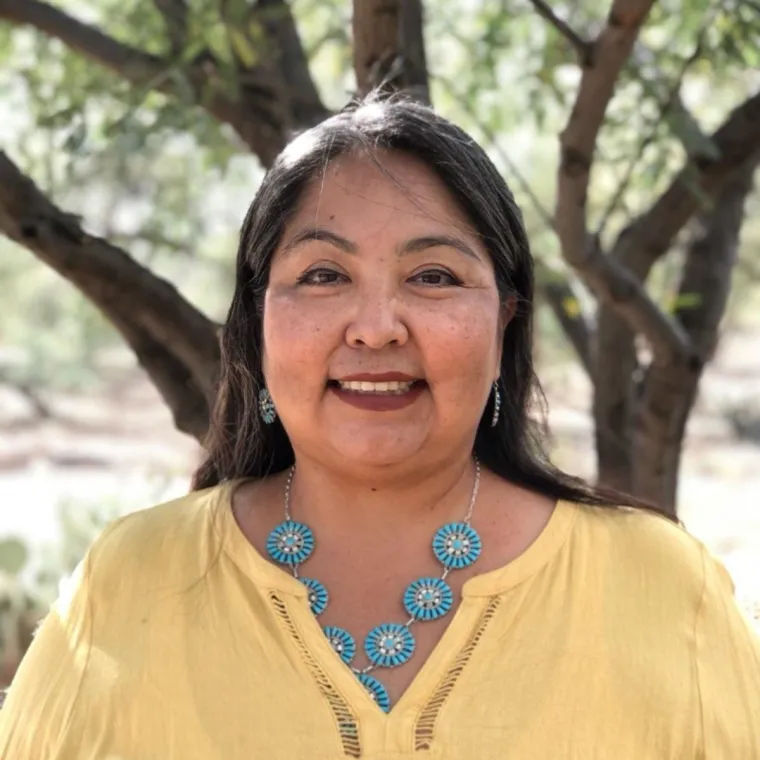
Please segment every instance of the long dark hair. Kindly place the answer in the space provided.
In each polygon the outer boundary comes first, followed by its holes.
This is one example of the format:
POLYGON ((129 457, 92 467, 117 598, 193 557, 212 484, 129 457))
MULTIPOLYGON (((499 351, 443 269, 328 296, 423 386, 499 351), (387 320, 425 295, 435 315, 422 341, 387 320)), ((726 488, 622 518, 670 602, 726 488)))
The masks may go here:
POLYGON ((531 411, 543 412, 541 391, 532 364, 532 336, 534 288, 533 259, 520 211, 509 188, 483 149, 466 133, 425 106, 406 98, 371 95, 298 136, 277 158, 261 184, 243 223, 237 259, 235 292, 223 331, 220 381, 205 449, 208 455, 194 475, 193 489, 201 489, 242 477, 260 478, 288 468, 294 461, 293 449, 280 422, 264 426, 258 412, 258 393, 264 385, 262 370, 262 330, 263 302, 271 261, 284 229, 308 183, 321 175, 333 159, 358 151, 379 162, 378 151, 393 151, 415 156, 436 174, 473 224, 493 262, 500 299, 516 298, 517 310, 504 335, 500 385, 502 404, 498 425, 490 426, 491 410, 487 407, 476 434, 474 453, 486 467, 507 480, 550 497, 601 506, 624 505, 660 510, 626 496, 598 489, 555 468, 545 453, 543 426, 531 418, 531 411))

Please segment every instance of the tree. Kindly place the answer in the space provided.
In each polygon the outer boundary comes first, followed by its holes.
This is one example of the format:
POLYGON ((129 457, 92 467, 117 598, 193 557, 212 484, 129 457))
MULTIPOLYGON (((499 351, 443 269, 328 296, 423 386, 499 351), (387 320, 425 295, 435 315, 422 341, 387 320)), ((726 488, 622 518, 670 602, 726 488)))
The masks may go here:
MULTIPOLYGON (((339 73, 352 63, 355 92, 362 93, 382 82, 453 112, 486 142, 517 183, 523 182, 500 140, 500 129, 509 118, 502 56, 518 43, 528 52, 529 75, 507 90, 512 99, 529 98, 531 123, 543 126, 563 117, 554 214, 547 214, 537 201, 535 211, 556 238, 566 269, 541 257, 539 267, 542 298, 550 305, 593 383, 599 480, 674 509, 678 468, 685 427, 703 369, 714 351, 730 287, 745 204, 760 155, 760 97, 745 70, 759 62, 760 18, 753 0, 729 0, 715 5, 699 0, 655 6, 653 0, 594 0, 555 10, 543 0, 468 4, 469 17, 449 3, 415 0, 353 0, 351 36, 346 31, 348 3, 263 0, 106 0, 98 25, 81 20, 92 7, 58 7, 39 0, 0 0, 0 20, 9 34, 32 29, 36 39, 55 43, 81 94, 63 109, 65 119, 76 120, 86 91, 128 104, 128 116, 148 109, 174 132, 188 132, 200 143, 251 151, 266 168, 294 132, 318 122, 331 112, 317 86, 297 19, 320 17, 320 39, 310 41, 312 61, 320 47, 330 43, 339 73), (692 75, 715 88, 729 79, 740 96, 709 135, 687 107, 683 89, 692 75), (658 279, 672 291, 669 304, 654 295, 662 261, 672 270, 658 279), (460 61, 456 76, 430 76, 430 60, 437 55, 435 69, 451 72, 451 61, 460 61), (438 41, 444 35, 448 49, 442 54, 438 41)), ((5 154, 0 152, 0 231, 58 272, 98 306, 125 339, 171 409, 178 428, 201 439, 206 428, 218 363, 217 325, 181 296, 177 289, 109 240, 85 233, 79 219, 63 211, 5 154)), ((522 194, 536 202, 535 192, 525 183, 522 194)), ((338 73, 333 91, 347 81, 338 73)))

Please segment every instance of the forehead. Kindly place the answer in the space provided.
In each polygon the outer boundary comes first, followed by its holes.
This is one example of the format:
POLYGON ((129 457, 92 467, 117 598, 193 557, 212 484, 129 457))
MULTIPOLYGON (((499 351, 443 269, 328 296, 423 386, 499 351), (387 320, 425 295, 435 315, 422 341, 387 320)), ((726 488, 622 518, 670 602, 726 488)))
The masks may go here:
POLYGON ((291 222, 367 224, 392 221, 396 224, 420 224, 430 227, 430 222, 478 237, 465 212, 454 199, 441 179, 420 159, 399 152, 379 151, 372 156, 360 153, 340 157, 329 163, 323 172, 309 183, 302 196, 291 222))

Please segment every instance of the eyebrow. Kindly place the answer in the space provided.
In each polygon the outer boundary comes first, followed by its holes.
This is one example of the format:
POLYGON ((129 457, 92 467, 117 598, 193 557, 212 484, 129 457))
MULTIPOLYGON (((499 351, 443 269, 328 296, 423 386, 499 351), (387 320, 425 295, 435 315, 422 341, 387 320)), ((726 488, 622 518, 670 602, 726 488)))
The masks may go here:
POLYGON ((311 241, 320 241, 330 243, 345 252, 354 254, 358 252, 358 248, 355 244, 339 235, 323 228, 315 228, 302 229, 283 249, 284 254, 304 243, 311 241))
POLYGON ((451 247, 459 251, 465 255, 474 259, 480 261, 481 257, 464 241, 456 237, 448 235, 432 235, 412 239, 407 241, 400 246, 397 253, 401 256, 410 253, 420 252, 429 248, 438 247, 451 247))
MULTIPOLYGON (((445 234, 443 235, 431 235, 411 239, 399 245, 396 252, 400 256, 420 252, 429 248, 444 246, 454 248, 470 258, 480 261, 481 257, 465 242, 459 238, 445 234)), ((324 228, 315 227, 302 230, 282 249, 284 254, 306 242, 315 241, 327 242, 347 253, 354 254, 358 253, 358 246, 345 238, 324 228)))

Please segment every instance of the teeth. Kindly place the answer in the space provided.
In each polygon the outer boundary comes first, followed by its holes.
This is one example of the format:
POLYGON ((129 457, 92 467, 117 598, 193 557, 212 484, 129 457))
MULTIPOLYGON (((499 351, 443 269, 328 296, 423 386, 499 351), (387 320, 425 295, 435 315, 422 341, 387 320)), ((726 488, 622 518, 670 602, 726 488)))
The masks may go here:
POLYGON ((390 381, 386 382, 350 381, 338 381, 340 388, 344 390, 361 393, 377 393, 400 394, 408 392, 413 384, 413 382, 390 381))

